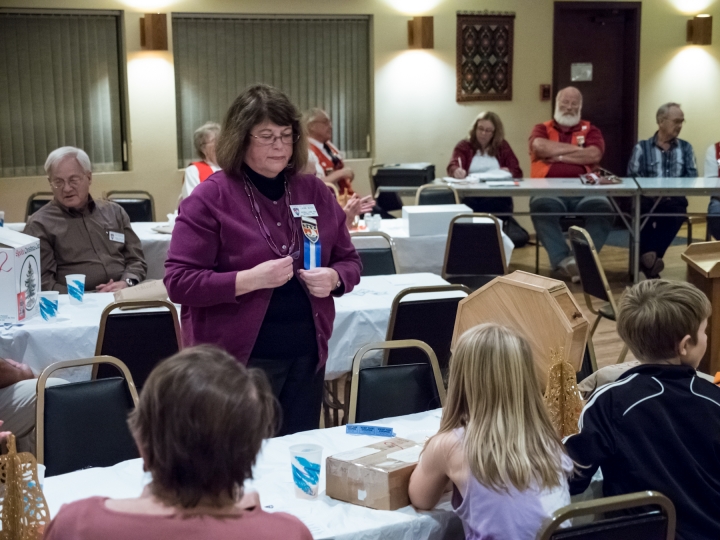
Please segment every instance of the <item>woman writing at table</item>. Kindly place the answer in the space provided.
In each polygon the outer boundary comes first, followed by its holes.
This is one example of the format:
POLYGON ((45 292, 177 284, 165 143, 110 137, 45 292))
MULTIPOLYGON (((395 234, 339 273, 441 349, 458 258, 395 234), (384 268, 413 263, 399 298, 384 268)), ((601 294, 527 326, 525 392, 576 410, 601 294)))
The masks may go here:
POLYGON ((316 176, 301 174, 309 154, 298 111, 281 91, 266 85, 255 85, 245 90, 228 109, 217 145, 218 162, 223 169, 198 186, 181 204, 169 250, 164 281, 172 301, 182 304, 184 345, 207 343, 219 345, 249 367, 257 367, 266 372, 283 411, 281 435, 318 428, 322 398, 324 371, 335 312, 333 297, 349 292, 360 280, 361 265, 345 224, 346 216, 326 186, 316 176))
MULTIPOLYGON (((459 179, 466 178, 468 174, 489 172, 501 169, 507 171, 515 178, 522 178, 523 174, 517 158, 509 144, 504 138, 504 132, 503 125, 498 115, 492 112, 482 112, 476 118, 469 132, 468 138, 461 141, 454 148, 452 157, 447 167, 447 175, 459 179)), ((511 197, 465 197, 463 202, 472 208, 474 212, 503 213, 511 213, 513 209, 513 201, 511 197)))
POLYGON ((267 513, 262 510, 257 492, 243 493, 243 483, 252 477, 252 470, 263 440, 271 436, 275 422, 274 399, 266 377, 257 370, 247 370, 228 354, 214 347, 202 346, 185 350, 164 361, 154 369, 143 388, 137 408, 131 413, 129 424, 143 461, 143 468, 152 474, 152 479, 139 497, 122 499, 93 497, 64 505, 45 531, 45 540, 141 540, 160 539, 187 540, 311 540, 311 534, 297 518, 283 513, 267 513))

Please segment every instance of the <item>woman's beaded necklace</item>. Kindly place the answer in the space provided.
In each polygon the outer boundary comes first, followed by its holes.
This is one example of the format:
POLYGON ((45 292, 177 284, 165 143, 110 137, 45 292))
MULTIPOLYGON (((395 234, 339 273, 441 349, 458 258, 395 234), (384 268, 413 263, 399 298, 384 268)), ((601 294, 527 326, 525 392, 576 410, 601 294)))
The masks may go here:
POLYGON ((291 201, 291 192, 286 178, 284 178, 285 201, 287 211, 288 223, 291 233, 289 248, 287 253, 283 253, 277 246, 272 238, 269 230, 262 218, 260 208, 254 195, 252 182, 246 173, 244 173, 244 187, 250 202, 251 211, 257 222, 261 233, 271 249, 277 256, 284 257, 289 255, 294 259, 299 258, 299 250, 294 250, 298 242, 298 231, 290 209, 291 201))

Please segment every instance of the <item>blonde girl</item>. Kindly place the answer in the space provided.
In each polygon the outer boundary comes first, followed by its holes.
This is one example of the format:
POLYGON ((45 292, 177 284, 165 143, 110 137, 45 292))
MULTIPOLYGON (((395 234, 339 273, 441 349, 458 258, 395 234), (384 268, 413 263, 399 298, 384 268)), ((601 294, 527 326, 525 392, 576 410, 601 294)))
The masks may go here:
POLYGON ((429 441, 411 478, 409 491, 412 504, 421 510, 435 507, 450 481, 453 486, 453 507, 463 523, 466 539, 534 539, 543 521, 555 510, 570 503, 567 478, 573 466, 547 415, 535 371, 531 350, 526 340, 513 330, 496 324, 483 324, 470 329, 460 337, 451 361, 447 404, 444 410, 438 434, 429 441))

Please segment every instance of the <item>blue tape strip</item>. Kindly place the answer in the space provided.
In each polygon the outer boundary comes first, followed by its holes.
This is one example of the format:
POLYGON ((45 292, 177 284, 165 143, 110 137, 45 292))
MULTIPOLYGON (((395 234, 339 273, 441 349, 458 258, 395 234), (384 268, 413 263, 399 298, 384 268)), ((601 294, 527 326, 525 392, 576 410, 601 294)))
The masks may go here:
POLYGON ((395 437, 394 429, 390 427, 355 424, 346 424, 346 434, 359 435, 381 436, 386 437, 395 437))
POLYGON ((304 268, 307 270, 313 269, 321 266, 321 244, 319 240, 315 243, 311 242, 308 238, 304 238, 304 268))

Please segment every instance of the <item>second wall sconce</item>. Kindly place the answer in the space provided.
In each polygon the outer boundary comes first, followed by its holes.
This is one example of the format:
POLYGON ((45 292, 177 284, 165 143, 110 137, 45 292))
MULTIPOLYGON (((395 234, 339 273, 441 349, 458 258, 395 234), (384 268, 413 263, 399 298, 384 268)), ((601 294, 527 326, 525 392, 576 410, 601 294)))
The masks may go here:
POLYGON ((412 20, 408 21, 408 44, 410 49, 430 49, 434 48, 434 41, 433 20, 433 16, 425 16, 423 17, 414 17, 412 20))
POLYGON ((168 50, 167 18, 166 14, 145 14, 140 20, 140 34, 141 48, 144 50, 168 50))
POLYGON ((704 45, 711 45, 712 41, 712 16, 705 14, 700 14, 687 21, 687 44, 704 45))

